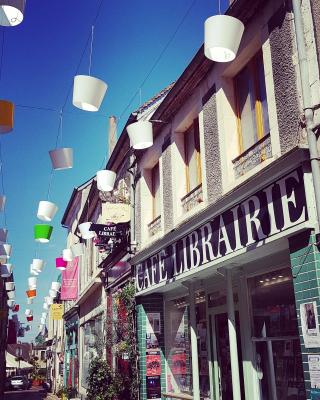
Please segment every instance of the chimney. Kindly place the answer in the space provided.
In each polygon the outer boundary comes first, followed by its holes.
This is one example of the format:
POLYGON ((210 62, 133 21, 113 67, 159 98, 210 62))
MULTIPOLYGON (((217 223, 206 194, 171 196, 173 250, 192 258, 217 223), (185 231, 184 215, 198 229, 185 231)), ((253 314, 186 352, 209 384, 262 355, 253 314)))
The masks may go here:
POLYGON ((115 116, 110 116, 109 119, 109 124, 108 143, 108 157, 110 158, 117 141, 117 121, 115 116))

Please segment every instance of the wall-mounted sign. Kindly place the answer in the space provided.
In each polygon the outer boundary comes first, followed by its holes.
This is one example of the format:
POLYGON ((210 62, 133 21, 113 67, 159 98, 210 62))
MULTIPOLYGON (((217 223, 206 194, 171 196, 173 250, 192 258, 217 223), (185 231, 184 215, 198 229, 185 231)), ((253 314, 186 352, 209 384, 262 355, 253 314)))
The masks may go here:
POLYGON ((183 274, 193 270, 195 272, 209 263, 245 248, 255 247, 271 236, 304 222, 308 219, 302 168, 299 168, 243 201, 232 208, 216 216, 205 224, 191 232, 187 235, 135 266, 136 274, 136 287, 138 292, 163 282, 169 282, 183 276, 183 274))
POLYGON ((52 304, 50 307, 50 316, 52 320, 63 320, 64 308, 63 304, 52 304))
POLYGON ((102 204, 102 214, 107 219, 105 220, 113 221, 114 224, 128 222, 130 219, 130 206, 129 204, 119 203, 115 203, 107 202, 102 204))
POLYGON ((110 240, 114 242, 118 245, 121 245, 122 242, 126 240, 128 233, 129 227, 129 223, 120 223, 118 224, 112 223, 104 225, 102 224, 91 224, 90 230, 95 232, 97 236, 98 242, 97 240, 97 245, 102 245, 107 244, 110 240))
POLYGON ((304 341, 305 348, 320 348, 320 334, 318 321, 318 317, 317 306, 316 301, 312 301, 300 304, 300 313, 302 333, 304 341))

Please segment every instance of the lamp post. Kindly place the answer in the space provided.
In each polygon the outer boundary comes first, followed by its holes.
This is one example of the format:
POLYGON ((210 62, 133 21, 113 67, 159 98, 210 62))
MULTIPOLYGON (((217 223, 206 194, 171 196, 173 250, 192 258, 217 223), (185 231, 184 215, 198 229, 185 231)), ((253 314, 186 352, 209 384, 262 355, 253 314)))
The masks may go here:
POLYGON ((19 343, 18 342, 18 347, 16 349, 16 353, 15 351, 16 356, 18 359, 18 375, 20 375, 20 363, 22 355, 22 349, 19 345, 21 344, 19 343))

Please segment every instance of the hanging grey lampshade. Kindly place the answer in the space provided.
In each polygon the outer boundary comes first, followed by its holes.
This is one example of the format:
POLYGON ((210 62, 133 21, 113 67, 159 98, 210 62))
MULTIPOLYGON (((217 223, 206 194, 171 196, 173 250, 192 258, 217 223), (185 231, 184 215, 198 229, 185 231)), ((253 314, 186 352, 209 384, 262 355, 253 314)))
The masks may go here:
POLYGON ((25 5, 26 1, 24 0, 0 0, 0 25, 3 26, 9 27, 11 26, 15 26, 19 24, 23 21, 25 5))
POLYGON ((73 167, 73 149, 71 148, 59 148, 49 151, 53 169, 56 170, 68 169, 73 167))

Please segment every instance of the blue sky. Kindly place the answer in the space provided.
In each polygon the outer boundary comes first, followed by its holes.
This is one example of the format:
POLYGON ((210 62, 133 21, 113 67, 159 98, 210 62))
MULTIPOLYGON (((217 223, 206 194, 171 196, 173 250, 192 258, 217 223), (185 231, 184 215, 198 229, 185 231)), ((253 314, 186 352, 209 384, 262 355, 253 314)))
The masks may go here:
MULTIPOLYGON (((37 333, 44 297, 48 292, 52 280, 57 277, 54 261, 65 246, 66 232, 60 225, 62 216, 73 189, 94 175, 101 167, 107 151, 108 117, 112 115, 119 117, 126 108, 132 97, 173 34, 191 5, 191 10, 141 91, 142 103, 179 77, 203 42, 203 24, 206 18, 217 13, 218 2, 211 0, 167 0, 157 1, 138 0, 134 2, 114 0, 104 0, 94 30, 92 75, 103 79, 110 86, 98 114, 77 110, 72 104, 72 87, 73 77, 76 73, 88 74, 89 46, 87 46, 82 62, 78 65, 101 0, 27 0, 24 22, 16 27, 0 28, 0 40, 4 35, 4 48, 0 86, 0 98, 16 103, 14 131, 1 137, 4 185, 7 200, 6 215, 9 232, 8 241, 13 247, 11 261, 14 265, 17 299, 21 307, 19 318, 22 322, 26 322, 25 318, 27 279, 29 275, 29 267, 37 247, 33 237, 33 227, 37 222, 36 213, 39 201, 46 199, 51 168, 48 151, 54 148, 59 122, 59 112, 27 108, 36 107, 60 110, 65 102, 61 145, 74 148, 74 169, 55 172, 51 192, 51 200, 57 204, 59 209, 53 222, 54 230, 50 243, 39 245, 38 256, 46 260, 46 265, 38 280, 38 295, 32 307, 35 315, 32 331, 23 340, 31 340, 37 333)), ((139 106, 139 96, 136 96, 132 104, 119 121, 118 130, 119 134, 130 112, 139 106)), ((221 0, 222 11, 226 9, 227 1, 221 0)), ((0 225, 4 225, 4 217, 0 214, 0 225)))

